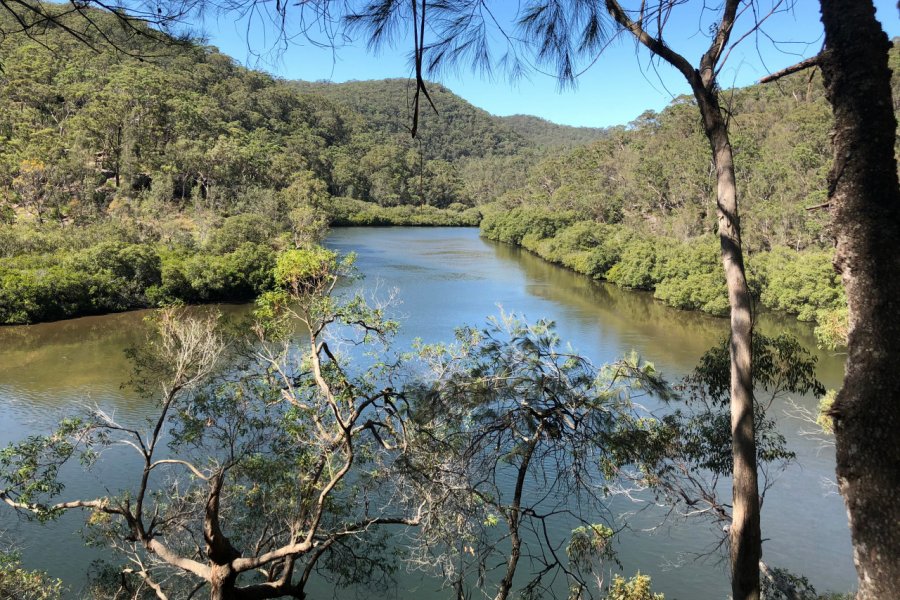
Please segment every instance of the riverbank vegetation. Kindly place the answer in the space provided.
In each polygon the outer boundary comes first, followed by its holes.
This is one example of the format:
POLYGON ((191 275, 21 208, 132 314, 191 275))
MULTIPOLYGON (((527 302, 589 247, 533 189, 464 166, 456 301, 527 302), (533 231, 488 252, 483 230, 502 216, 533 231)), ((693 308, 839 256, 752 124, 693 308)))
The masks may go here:
MULTIPOLYGON (((715 175, 710 166, 708 146, 692 98, 680 97, 660 113, 647 112, 627 126, 610 129, 604 138, 560 156, 547 158, 529 169, 526 183, 501 195, 496 203, 483 207, 482 232, 489 239, 518 245, 546 259, 593 277, 636 289, 651 290, 658 299, 679 308, 724 314, 728 308, 716 236, 715 175)), ((825 178, 831 163, 829 135, 832 119, 820 77, 816 71, 786 77, 774 85, 758 85, 736 90, 728 96, 731 134, 741 208, 742 235, 751 289, 761 306, 796 315, 800 320, 816 322, 819 342, 831 347, 846 343, 846 299, 834 268, 825 178)), ((895 43, 891 55, 895 96, 900 90, 900 47, 895 43)))
MULTIPOLYGON (((686 240, 667 236, 653 235, 622 224, 600 223, 584 219, 576 212, 551 212, 537 207, 517 207, 507 210, 486 210, 480 227, 486 238, 520 246, 546 259, 598 280, 604 280, 627 288, 651 291, 656 298, 673 307, 724 316, 728 314, 727 292, 718 254, 719 240, 711 233, 686 240)), ((843 343, 846 300, 838 276, 831 265, 832 251, 814 248, 800 251, 784 247, 751 253, 746 260, 751 291, 762 306, 796 315, 800 320, 817 322, 816 334, 820 341, 832 347, 843 343)))
MULTIPOLYGON (((110 14, 90 13, 122 51, 98 53, 60 29, 49 29, 37 40, 23 34, 3 36, 0 49, 0 324, 27 323, 179 302, 243 301, 271 288, 272 252, 316 238, 327 224, 376 225, 476 225, 481 215, 473 206, 513 183, 571 127, 539 127, 534 140, 436 84, 431 93, 440 114, 423 117, 416 140, 410 139, 402 111, 407 91, 404 80, 329 85, 286 82, 242 67, 213 48, 190 44, 167 45, 118 32, 110 14)), ((600 136, 602 131, 584 130, 584 139, 600 136)))
MULTIPOLYGON (((49 31, 40 43, 23 36, 7 36, 0 44, 0 220, 0 323, 26 323, 178 302, 247 301, 272 287, 268 268, 274 252, 319 236, 326 225, 481 225, 485 237, 521 246, 545 258, 596 278, 652 292, 658 299, 680 308, 722 314, 727 306, 714 240, 713 187, 705 141, 690 98, 679 98, 659 114, 647 112, 628 126, 606 130, 565 128, 523 117, 493 118, 436 84, 431 90, 440 114, 423 114, 417 139, 409 139, 405 109, 406 83, 400 80, 338 84, 286 82, 243 68, 211 48, 198 46, 158 47, 140 38, 121 41, 154 58, 142 60, 111 53, 98 55, 59 32, 49 31), (570 139, 586 144, 572 150, 570 139)), ((733 92, 730 111, 747 256, 754 292, 761 305, 816 322, 821 341, 831 347, 844 342, 847 306, 832 270, 824 176, 830 164, 828 149, 829 111, 817 76, 796 75, 771 86, 754 86, 733 92)))

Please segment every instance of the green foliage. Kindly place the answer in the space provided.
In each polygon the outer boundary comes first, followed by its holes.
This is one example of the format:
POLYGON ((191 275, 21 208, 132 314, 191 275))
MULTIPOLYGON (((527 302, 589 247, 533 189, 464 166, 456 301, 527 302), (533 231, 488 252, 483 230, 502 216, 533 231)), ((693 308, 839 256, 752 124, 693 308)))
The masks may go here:
POLYGON ((573 222, 573 215, 564 213, 556 213, 529 207, 519 207, 507 212, 495 210, 485 213, 481 223, 482 231, 486 237, 506 243, 517 245, 523 245, 527 244, 532 247, 542 240, 555 236, 557 232, 573 222))
POLYGON ((66 318, 80 315, 113 312, 174 302, 202 302, 252 298, 275 285, 271 272, 275 254, 270 245, 244 242, 225 254, 180 251, 174 252, 151 245, 130 244, 119 242, 103 242, 74 253, 60 251, 41 255, 25 255, 0 261, 0 323, 25 323, 66 318))
POLYGON ((278 285, 288 288, 295 294, 304 294, 310 290, 321 291, 334 281, 335 275, 341 265, 348 267, 352 264, 352 257, 339 262, 337 253, 321 247, 315 247, 308 249, 297 249, 285 251, 278 256, 274 270, 274 278, 278 285))
MULTIPOLYGON (((472 202, 496 196, 515 184, 538 155, 535 144, 515 132, 504 121, 474 107, 441 86, 432 83, 432 94, 441 114, 422 115, 417 140, 409 137, 405 81, 355 82, 339 85, 286 82, 243 68, 211 47, 185 44, 160 49, 149 39, 138 36, 119 41, 128 52, 97 54, 59 29, 48 29, 39 42, 19 33, 0 39, 0 310, 0 323, 25 323, 177 302, 199 302, 248 299, 272 287, 270 256, 288 246, 305 247, 319 243, 328 223, 355 225, 478 225, 481 215, 472 202), (112 247, 111 242, 142 247, 112 247)), ((109 15, 90 10, 99 28, 116 23, 109 15)), ((2 25, 13 15, 2 13, 0 29, 16 30, 2 25)))
POLYGON ((846 346, 849 327, 849 310, 847 306, 843 306, 832 309, 823 309, 817 312, 816 316, 817 324, 815 331, 815 335, 820 345, 828 349, 833 350, 840 346, 846 346))
MULTIPOLYGON (((757 333, 753 335, 752 346, 753 361, 752 368, 752 377, 755 389, 766 391, 774 398, 788 393, 801 394, 811 393, 818 397, 825 395, 825 389, 815 376, 816 357, 812 355, 794 338, 786 334, 770 337, 757 333)), ((689 378, 689 382, 702 387, 703 394, 707 396, 714 402, 724 406, 730 397, 730 359, 729 340, 726 338, 703 355, 693 373, 689 378)))
POLYGON ((572 570, 579 574, 580 581, 570 586, 570 599, 580 598, 586 592, 584 581, 602 579, 604 570, 607 562, 614 562, 619 565, 613 545, 614 531, 606 525, 600 524, 591 524, 578 527, 572 531, 569 543, 566 547, 566 553, 572 570))
POLYGON ((817 311, 821 309, 832 310, 846 306, 846 300, 839 276, 832 266, 834 250, 800 252, 780 247, 754 258, 754 265, 763 281, 760 299, 765 305, 774 309, 796 314, 800 320, 807 321, 815 320, 817 311))
POLYGON ((541 118, 529 115, 513 115, 511 116, 501 117, 504 123, 523 137, 535 143, 539 148, 548 149, 571 149, 601 139, 608 134, 608 130, 603 128, 581 127, 571 127, 556 124, 541 118))
MULTIPOLYGON (((647 111, 626 127, 609 128, 598 140, 559 156, 550 156, 528 168, 522 181, 497 198, 497 211, 484 207, 483 233, 488 238, 525 247, 543 257, 583 273, 637 289, 653 290, 656 297, 672 306, 722 315, 729 309, 715 241, 715 177, 694 98, 678 97, 662 112, 647 111), (573 214, 572 223, 587 223, 573 235, 552 241, 546 232, 532 231, 531 222, 541 215, 573 214), (624 242, 607 247, 608 232, 602 228, 612 224, 622 226, 624 242), (593 249, 586 244, 591 226, 597 228, 593 249)), ((781 80, 777 86, 759 85, 728 91, 729 125, 741 206, 742 235, 751 283, 764 306, 816 322, 820 342, 831 349, 846 342, 846 298, 831 265, 832 252, 825 211, 805 210, 823 203, 827 197, 826 176, 832 160, 828 136, 832 118, 819 76, 798 75, 781 80)), ((895 44, 890 60, 897 62, 900 48, 895 44)), ((900 74, 894 73, 894 88, 900 81, 900 74)))
MULTIPOLYGON (((679 411, 666 419, 678 429, 681 456, 695 467, 719 475, 729 475, 732 471, 732 458, 731 419, 728 404, 730 396, 730 360, 728 338, 704 354, 692 374, 685 379, 684 388, 689 409, 683 412, 679 411)), ((767 415, 767 409, 775 399, 790 394, 812 394, 818 397, 825 395, 825 389, 815 376, 816 358, 803 348, 797 340, 785 334, 773 338, 754 333, 752 345, 753 356, 752 373, 754 391, 754 418, 757 454, 760 464, 785 462, 794 459, 794 453, 787 449, 784 436, 779 433, 774 419, 767 415)))
MULTIPOLYGON (((545 259, 597 279, 604 279, 628 288, 653 291, 654 297, 673 307, 724 316, 729 310, 725 280, 720 261, 719 241, 713 234, 706 234, 683 241, 673 238, 640 233, 628 225, 604 223, 581 218, 574 212, 553 212, 543 208, 524 205, 505 211, 495 205, 483 207, 482 234, 489 239, 522 246, 545 259)), ((747 263, 752 290, 767 307, 795 314, 803 320, 819 320, 817 335, 823 344, 833 347, 842 343, 846 335, 846 303, 842 286, 831 265, 832 251, 809 250, 801 252, 785 248, 755 253, 747 263)))
POLYGON ((0 551, 0 599, 7 600, 61 600, 64 588, 60 580, 51 578, 42 572, 23 569, 20 563, 20 558, 18 553, 8 551, 0 551))
POLYGON ((830 434, 834 434, 834 426, 833 419, 829 413, 836 398, 837 394, 837 390, 829 390, 825 395, 820 398, 817 407, 817 412, 815 416, 815 421, 824 433, 830 434))
MULTIPOLYGON (((715 183, 708 146, 693 97, 681 96, 659 113, 647 111, 626 127, 612 128, 591 144, 574 149, 564 156, 549 156, 529 169, 525 180, 500 198, 509 207, 527 205, 556 211, 575 210, 580 219, 608 223, 622 223, 643 234, 670 237, 683 241, 715 232, 715 183)), ((825 177, 831 161, 828 133, 831 122, 830 109, 818 76, 809 85, 808 78, 801 75, 784 79, 776 86, 757 85, 728 92, 730 138, 734 149, 744 242, 750 253, 782 246, 799 250, 830 246, 825 226, 828 216, 821 211, 811 212, 804 208, 822 203, 826 195, 825 177)))
MULTIPOLYGON (((469 104, 438 83, 429 83, 428 88, 438 112, 421 111, 416 143, 422 150, 425 160, 441 159, 450 161, 464 157, 514 154, 530 144, 503 121, 469 104)), ((337 104, 348 107, 361 115, 382 138, 395 140, 401 136, 407 139, 405 146, 412 146, 414 142, 409 140, 408 81, 403 78, 375 81, 355 81, 339 84, 319 82, 314 83, 298 82, 292 84, 300 91, 320 95, 337 104)))
POLYGON ((0 451, 0 481, 5 499, 31 508, 28 516, 43 521, 55 518, 61 514, 60 510, 45 502, 62 491, 65 486, 57 480, 62 464, 75 457, 84 465, 89 465, 96 459, 97 455, 92 445, 102 446, 105 440, 102 435, 98 437, 81 418, 67 418, 63 420, 51 435, 32 435, 17 443, 8 445, 0 451))
POLYGON ((233 252, 246 242, 257 245, 267 243, 273 236, 275 229, 271 221, 259 214, 241 214, 226 218, 220 227, 214 231, 207 245, 208 249, 216 254, 223 254, 233 252))
POLYGON ((383 207, 372 203, 346 198, 333 198, 326 209, 331 224, 338 226, 477 226, 481 219, 481 213, 478 208, 473 208, 460 204, 454 204, 443 210, 430 206, 399 206, 383 207))
POLYGON ((761 579, 761 591, 760 596, 762 600, 852 600, 856 597, 852 592, 847 594, 831 593, 819 594, 806 577, 791 572, 786 569, 776 567, 764 569, 761 579))
POLYGON ((654 593, 651 588, 651 578, 638 572, 633 578, 626 579, 617 574, 613 575, 613 579, 606 596, 606 600, 664 600, 664 594, 658 593, 654 593))
MULTIPOLYGON (((561 343, 552 322, 543 320, 531 325, 503 312, 483 329, 458 329, 456 345, 418 346, 417 352, 428 376, 404 388, 421 446, 416 457, 422 473, 453 473, 450 477, 426 475, 420 483, 428 496, 440 498, 446 510, 435 513, 435 523, 429 524, 432 543, 453 553, 454 577, 467 586, 466 569, 480 573, 490 564, 503 563, 508 550, 506 539, 517 539, 520 533, 552 526, 550 520, 565 500, 538 490, 565 490, 565 496, 579 496, 579 509, 566 517, 577 519, 564 557, 553 556, 541 573, 522 580, 520 592, 523 597, 534 597, 546 586, 545 576, 555 569, 565 572, 573 593, 582 594, 603 575, 609 561, 615 561, 612 528, 586 520, 606 503, 605 491, 640 450, 632 433, 634 402, 649 395, 666 397, 669 390, 653 367, 633 355, 599 369, 561 343), (594 468, 596 464, 609 465, 602 477, 594 468), (463 519, 449 511, 461 511, 470 517, 463 519), (502 535, 487 528, 506 527, 502 535), (567 557, 568 565, 557 561, 567 557)), ((521 535, 521 556, 535 555, 542 536, 521 535)))
MULTIPOLYGON (((649 291, 673 307, 724 313, 723 285, 712 254, 699 254, 715 232, 714 198, 708 151, 692 98, 680 97, 660 113, 646 112, 628 126, 604 130, 565 128, 527 117, 496 118, 468 104, 437 83, 429 86, 439 113, 423 112, 417 140, 408 136, 407 82, 400 80, 336 84, 285 82, 243 68, 211 48, 186 45, 141 62, 124 54, 96 54, 53 29, 42 37, 48 48, 25 36, 9 35, 0 42, 0 223, 0 258, 83 249, 102 240, 151 245, 160 258, 161 282, 137 285, 115 296, 120 278, 78 264, 71 275, 62 272, 62 254, 25 264, 0 264, 4 287, 0 321, 25 322, 187 299, 239 299, 264 286, 260 275, 241 282, 232 269, 248 255, 219 260, 249 243, 278 250, 317 243, 326 223, 353 225, 474 225, 485 215, 486 236, 525 247, 590 276, 649 291), (568 229, 579 222, 618 227, 595 235, 568 229), (205 254, 194 266, 168 257, 205 254), (561 156, 547 151, 591 141, 561 156), (496 211, 471 206, 499 200, 496 211), (204 280, 199 264, 208 264, 214 275, 204 280), (43 281, 53 267, 54 284, 43 281)), ((840 316, 845 302, 833 273, 829 273, 825 212, 803 210, 823 201, 830 154, 827 133, 831 116, 818 80, 792 76, 775 87, 755 86, 735 91, 729 102, 748 261, 764 305, 819 322, 819 337, 826 346, 840 344, 845 328, 840 316)), ((138 55, 151 42, 137 38, 127 41, 138 55)))

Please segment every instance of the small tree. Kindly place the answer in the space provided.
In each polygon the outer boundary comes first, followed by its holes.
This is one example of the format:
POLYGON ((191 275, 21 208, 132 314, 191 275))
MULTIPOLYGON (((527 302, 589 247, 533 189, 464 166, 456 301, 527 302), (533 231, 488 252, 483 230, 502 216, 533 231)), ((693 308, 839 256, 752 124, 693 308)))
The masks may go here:
MULTIPOLYGON (((716 549, 726 542, 733 519, 733 508, 720 492, 720 481, 732 472, 730 417, 728 409, 729 361, 728 339, 705 353, 694 371, 677 386, 679 393, 669 404, 677 409, 662 416, 645 418, 635 422, 632 443, 622 447, 638 449, 638 453, 631 458, 619 457, 619 462, 629 465, 619 473, 637 485, 637 489, 649 489, 672 510, 686 518, 703 518, 721 534, 716 549)), ((769 412, 774 402, 787 400, 788 394, 811 394, 821 398, 826 391, 815 375, 816 359, 793 338, 786 335, 771 337, 755 335, 753 351, 755 358, 752 376, 756 391, 754 413, 755 446, 763 484, 760 493, 761 505, 777 474, 796 458, 769 412)), ((788 582, 774 580, 769 569, 761 561, 769 587, 784 587, 788 582)))
POLYGON ((61 600, 63 590, 62 581, 50 578, 44 572, 22 569, 19 554, 13 549, 0 549, 0 598, 14 600, 61 600))
MULTIPOLYGON (((562 572, 576 595, 587 594, 591 584, 602 590, 603 564, 615 560, 612 544, 613 530, 592 520, 602 513, 609 483, 598 465, 612 466, 617 456, 631 457, 637 449, 624 450, 621 445, 629 443, 634 398, 653 393, 665 393, 665 387, 652 367, 634 357, 607 366, 599 372, 585 359, 562 347, 549 321, 528 325, 512 316, 502 315, 483 330, 460 329, 456 346, 427 346, 420 349, 431 376, 406 392, 413 409, 416 453, 411 469, 421 495, 435 499, 434 508, 422 528, 419 564, 436 565, 461 596, 476 572, 475 585, 490 592, 496 600, 510 598, 516 582, 522 580, 521 593, 526 597, 539 597, 562 572), (564 555, 560 540, 550 533, 561 527, 573 530, 564 555), (484 582, 495 564, 501 564, 497 586, 484 582), (523 580, 518 567, 527 560, 530 572, 523 580)), ((612 467, 605 472, 615 478, 612 467)))
POLYGON ((159 598, 187 597, 205 587, 211 599, 301 597, 313 573, 324 571, 338 583, 373 577, 391 568, 380 559, 376 544, 367 552, 359 552, 359 544, 378 541, 373 531, 380 525, 415 524, 422 507, 402 497, 402 487, 389 479, 393 463, 405 450, 401 397, 389 387, 380 387, 393 367, 379 362, 352 372, 325 336, 338 327, 354 342, 374 343, 393 332, 393 325, 355 296, 346 302, 331 296, 335 284, 351 265, 327 250, 293 251, 279 261, 277 272, 285 290, 264 297, 256 341, 249 345, 225 338, 214 317, 167 309, 157 316, 158 336, 134 354, 137 390, 158 402, 147 432, 99 412, 66 422, 52 435, 32 437, 0 453, 0 497, 8 506, 43 520, 74 509, 89 510, 88 537, 115 550, 130 597, 150 590, 159 598), (90 464, 100 451, 114 443, 136 450, 140 460, 131 486, 105 497, 56 501, 66 490, 57 476, 61 465, 77 457, 90 464), (279 335, 288 332, 287 319, 300 319, 308 336, 298 349, 279 335))

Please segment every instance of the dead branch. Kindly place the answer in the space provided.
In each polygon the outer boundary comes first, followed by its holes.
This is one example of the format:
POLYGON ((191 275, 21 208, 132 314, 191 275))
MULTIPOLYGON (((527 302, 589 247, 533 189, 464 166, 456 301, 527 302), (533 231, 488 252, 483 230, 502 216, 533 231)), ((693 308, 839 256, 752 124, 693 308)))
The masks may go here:
POLYGON ((810 68, 817 67, 820 62, 820 55, 816 55, 800 62, 781 70, 760 79, 759 82, 763 84, 773 82, 784 77, 801 71, 810 68))

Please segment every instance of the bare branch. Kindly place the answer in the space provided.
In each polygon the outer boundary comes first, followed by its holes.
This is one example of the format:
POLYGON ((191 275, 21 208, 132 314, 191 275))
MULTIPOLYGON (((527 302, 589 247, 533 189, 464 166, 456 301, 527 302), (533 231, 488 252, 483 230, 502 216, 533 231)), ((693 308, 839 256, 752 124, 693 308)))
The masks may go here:
MULTIPOLYGON (((806 59, 760 79, 758 83, 770 83, 787 76, 810 68, 818 67, 821 59, 820 54, 806 59)), ((829 204, 825 203, 825 205, 819 205, 822 206, 829 204)))

